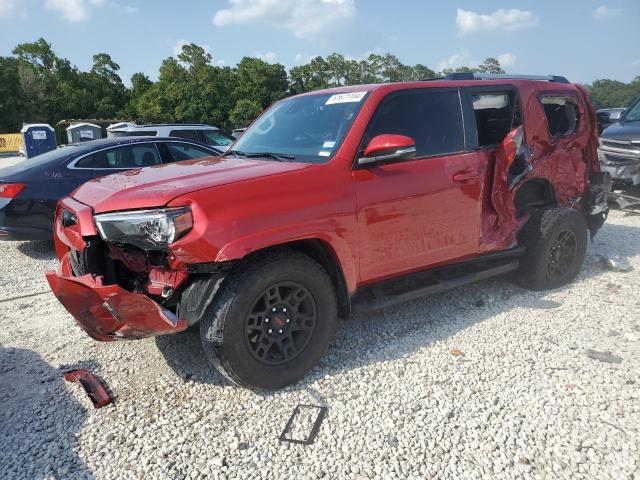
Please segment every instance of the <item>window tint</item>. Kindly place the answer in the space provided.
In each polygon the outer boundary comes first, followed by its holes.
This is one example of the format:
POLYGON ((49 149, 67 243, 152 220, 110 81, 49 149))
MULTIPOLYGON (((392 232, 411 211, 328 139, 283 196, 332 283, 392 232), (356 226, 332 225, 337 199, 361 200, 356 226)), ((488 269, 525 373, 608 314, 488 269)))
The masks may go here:
POLYGON ((520 125, 519 110, 514 92, 484 92, 480 93, 476 92, 471 94, 475 116, 478 136, 479 147, 494 146, 500 144, 507 134, 514 128, 520 125))
POLYGON ((145 145, 125 146, 103 151, 97 152, 82 159, 74 165, 79 168, 88 168, 103 169, 112 168, 116 169, 137 168, 160 164, 161 162, 158 152, 153 144, 145 145))
POLYGON ((124 134, 126 136, 157 136, 157 131, 148 130, 144 131, 139 131, 135 130, 137 131, 129 131, 124 134))
POLYGON ((198 135, 196 130, 172 130, 169 135, 169 136, 183 138, 192 140, 199 141, 198 135))
POLYGON ((547 120, 549 133, 552 138, 571 135, 577 131, 579 123, 579 109, 575 98, 568 96, 544 96, 541 100, 542 104, 547 120))
POLYGON ((203 130, 199 132, 203 135, 204 144, 215 146, 220 146, 224 147, 230 145, 236 139, 219 130, 203 130))
POLYGON ((381 104, 376 111, 367 129, 364 146, 375 136, 383 134, 398 134, 408 136, 414 140, 416 147, 416 157, 452 153, 464 150, 464 142, 463 123, 459 97, 457 90, 447 91, 406 91, 390 94, 381 104))
POLYGON ((177 143, 168 143, 164 145, 167 147, 168 155, 168 161, 172 162, 200 158, 215 155, 215 154, 207 150, 189 144, 177 143))

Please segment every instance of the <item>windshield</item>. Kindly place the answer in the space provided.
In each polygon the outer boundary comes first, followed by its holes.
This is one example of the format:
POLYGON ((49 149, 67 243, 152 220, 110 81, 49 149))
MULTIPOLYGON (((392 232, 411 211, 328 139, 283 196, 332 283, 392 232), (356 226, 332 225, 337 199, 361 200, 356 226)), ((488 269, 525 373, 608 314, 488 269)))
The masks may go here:
POLYGON ((640 98, 628 111, 624 119, 626 121, 632 122, 633 121, 640 121, 640 98))
POLYGON ((202 131, 206 144, 214 146, 223 146, 221 147, 229 146, 236 139, 219 130, 204 130, 202 131))
POLYGON ((364 101, 367 92, 351 92, 340 94, 321 94, 296 97, 279 102, 266 111, 237 141, 233 147, 234 151, 249 155, 267 152, 295 157, 295 161, 310 163, 324 163, 333 157, 356 117, 364 101))

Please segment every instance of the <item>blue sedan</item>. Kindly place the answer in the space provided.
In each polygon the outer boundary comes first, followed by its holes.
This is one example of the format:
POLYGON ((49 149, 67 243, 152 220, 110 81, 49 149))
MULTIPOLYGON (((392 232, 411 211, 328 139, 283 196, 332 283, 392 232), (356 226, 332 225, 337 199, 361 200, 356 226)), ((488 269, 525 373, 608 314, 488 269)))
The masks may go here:
POLYGON ((121 171, 222 154, 218 149, 197 142, 175 138, 141 137, 116 137, 64 146, 55 150, 0 170, 0 239, 19 240, 52 240, 53 220, 58 200, 68 195, 79 186, 89 180, 121 171))

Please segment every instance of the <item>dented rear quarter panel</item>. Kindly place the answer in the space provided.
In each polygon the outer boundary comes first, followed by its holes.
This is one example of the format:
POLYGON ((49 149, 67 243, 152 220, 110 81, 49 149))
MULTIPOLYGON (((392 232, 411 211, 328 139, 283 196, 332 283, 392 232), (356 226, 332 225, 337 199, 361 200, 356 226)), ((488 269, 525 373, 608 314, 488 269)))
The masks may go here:
POLYGON ((599 171, 596 151, 598 138, 594 139, 595 131, 595 115, 592 107, 579 87, 573 85, 539 82, 520 86, 521 96, 524 101, 524 122, 526 139, 531 150, 533 170, 526 180, 538 178, 547 180, 553 188, 557 204, 581 209, 585 191, 588 184, 588 176, 591 171, 599 171), (545 114, 540 99, 545 95, 569 95, 577 100, 580 114, 579 127, 575 134, 554 139, 550 136, 545 114))

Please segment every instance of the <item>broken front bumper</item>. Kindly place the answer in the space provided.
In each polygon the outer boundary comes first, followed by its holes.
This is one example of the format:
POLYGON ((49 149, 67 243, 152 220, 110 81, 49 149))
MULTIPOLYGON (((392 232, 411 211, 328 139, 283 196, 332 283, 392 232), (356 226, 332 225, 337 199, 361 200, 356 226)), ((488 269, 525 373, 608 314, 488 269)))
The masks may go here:
POLYGON ((54 294, 74 318, 81 328, 94 339, 102 341, 111 341, 119 339, 136 339, 182 331, 189 327, 188 322, 177 318, 175 314, 161 306, 145 295, 128 291, 117 285, 102 286, 101 279, 90 274, 74 278, 70 265, 69 252, 63 258, 59 272, 50 271, 46 272, 47 279, 54 294))
POLYGON ((598 152, 601 167, 601 171, 609 173, 611 179, 617 182, 629 183, 633 185, 640 185, 640 153, 628 152, 620 153, 620 150, 612 151, 602 148, 598 152))

